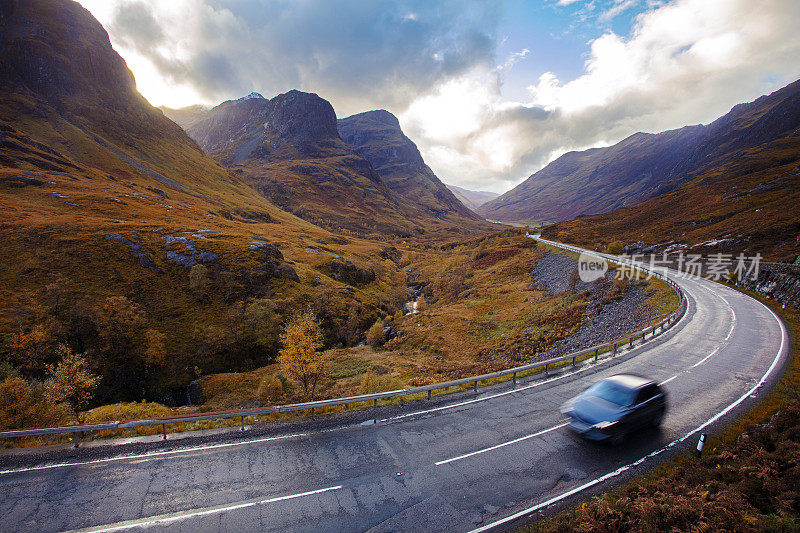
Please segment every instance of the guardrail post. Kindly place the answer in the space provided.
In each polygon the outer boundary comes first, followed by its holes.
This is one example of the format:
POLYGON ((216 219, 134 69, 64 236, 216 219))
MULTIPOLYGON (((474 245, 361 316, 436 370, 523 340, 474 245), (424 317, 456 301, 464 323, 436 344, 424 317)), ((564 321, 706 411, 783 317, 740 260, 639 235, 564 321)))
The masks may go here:
POLYGON ((474 392, 477 393, 478 380, 477 382, 477 379, 474 383, 474 392))
POLYGON ((596 362, 598 358, 599 352, 599 348, 595 349, 594 357, 594 361, 596 362))
POLYGON ((634 341, 632 336, 630 339, 629 347, 631 348, 633 347, 633 343, 634 341))
POLYGON ((163 440, 166 440, 167 438, 166 430, 165 427, 165 423, 162 423, 162 432, 163 440))
POLYGON ((244 431, 245 430, 244 421, 244 416, 241 416, 240 419, 240 431, 244 431))
POLYGON ((80 433, 78 432, 73 432, 74 448, 78 448, 79 446, 79 437, 80 433))
POLYGON ((431 399, 431 395, 432 391, 430 390, 427 391, 427 397, 429 401, 431 399))
POLYGON ((314 419, 315 417, 315 410, 313 406, 311 409, 311 418, 314 419))
POLYGON ((613 349, 612 354, 616 354, 617 350, 617 343, 614 343, 613 345, 613 349))
POLYGON ((549 374, 549 364, 545 364, 545 373, 548 374, 549 374))
POLYGON ((516 385, 517 383, 517 374, 515 371, 513 374, 513 384, 516 385))
POLYGON ((377 398, 373 400, 375 401, 374 402, 373 407, 377 407, 377 402, 378 402, 377 398))
POLYGON ((572 366, 574 367, 576 363, 576 357, 573 357, 572 360, 572 366))

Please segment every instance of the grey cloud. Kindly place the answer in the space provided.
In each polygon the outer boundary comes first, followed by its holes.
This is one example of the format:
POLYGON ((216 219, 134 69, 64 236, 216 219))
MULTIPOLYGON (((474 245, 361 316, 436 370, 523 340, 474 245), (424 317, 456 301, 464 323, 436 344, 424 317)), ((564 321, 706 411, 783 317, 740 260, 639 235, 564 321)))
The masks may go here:
POLYGON ((186 16, 186 27, 164 27, 165 21, 151 14, 159 8, 155 0, 126 4, 118 11, 112 27, 115 37, 151 59, 163 74, 177 81, 190 84, 211 101, 232 98, 256 89, 268 96, 294 88, 316 92, 333 101, 340 114, 361 111, 368 107, 389 107, 400 111, 416 96, 444 80, 482 64, 493 65, 499 7, 487 2, 404 0, 385 2, 312 0, 303 2, 248 0, 204 0, 186 16), (169 46, 153 47, 151 38, 166 34, 166 45, 179 40, 190 43, 190 57, 180 59, 164 54, 169 46))

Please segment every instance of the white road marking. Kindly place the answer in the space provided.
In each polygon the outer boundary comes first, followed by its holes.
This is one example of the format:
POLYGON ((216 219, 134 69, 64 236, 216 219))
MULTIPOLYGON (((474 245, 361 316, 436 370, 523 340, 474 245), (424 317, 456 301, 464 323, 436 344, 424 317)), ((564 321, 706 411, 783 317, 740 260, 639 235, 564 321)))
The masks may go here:
POLYGON ((778 323, 781 333, 781 342, 777 353, 771 364, 759 382, 727 407, 710 418, 706 422, 679 438, 641 458, 633 462, 545 501, 506 517, 471 531, 470 533, 477 533, 487 531, 530 514, 562 500, 638 466, 648 459, 656 456, 677 445, 711 425, 743 402, 765 383, 777 366, 785 350, 785 340, 787 335, 784 324, 772 310, 761 302, 756 300, 760 304, 773 316, 778 323))
POLYGON ((568 425, 568 423, 563 423, 547 429, 522 437, 480 450, 455 457, 437 462, 434 464, 438 466, 463 459, 511 445, 532 438, 537 437, 568 425))
POLYGON ((673 375, 673 376, 659 383, 660 386, 662 386, 670 382, 678 377, 678 375, 673 375))
POLYGON ((702 359, 694 364, 693 364, 691 368, 695 368, 700 365, 719 352, 721 346, 717 346, 714 350, 702 359))
POLYGON ((134 455, 127 455, 86 461, 58 463, 23 468, 4 470, 0 470, 0 475, 4 475, 44 470, 67 467, 82 466, 103 463, 121 461, 140 459, 147 459, 166 456, 191 453, 201 451, 217 449, 254 444, 296 437, 308 436, 308 433, 293 434, 226 443, 207 445, 180 449, 146 453, 134 455))
POLYGON ((344 488, 340 485, 301 493, 264 499, 254 500, 196 510, 164 515, 100 526, 76 530, 82 532, 88 532, 101 533, 118 531, 136 528, 145 528, 157 525, 161 525, 198 517, 221 513, 255 506, 278 502, 338 490, 344 488))

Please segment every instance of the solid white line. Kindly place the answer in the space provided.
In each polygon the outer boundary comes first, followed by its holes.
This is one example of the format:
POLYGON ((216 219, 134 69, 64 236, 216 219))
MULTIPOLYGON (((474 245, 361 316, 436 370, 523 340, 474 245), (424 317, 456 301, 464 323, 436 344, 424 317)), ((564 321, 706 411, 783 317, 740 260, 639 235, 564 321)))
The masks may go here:
POLYGON ((781 331, 781 342, 777 353, 770 366, 757 384, 750 389, 735 401, 701 425, 692 430, 682 437, 673 441, 632 463, 623 466, 613 471, 540 503, 509 516, 473 530, 469 533, 477 533, 490 530, 504 524, 525 516, 550 505, 621 474, 626 471, 638 466, 648 459, 656 456, 686 440, 715 422, 735 408, 762 386, 777 366, 785 350, 785 340, 787 335, 784 324, 769 307, 757 300, 756 301, 769 311, 778 323, 781 331))
POLYGON ((296 437, 307 436, 307 433, 300 433, 286 435, 226 443, 200 446, 180 449, 146 453, 134 455, 128 455, 77 462, 59 463, 15 469, 4 470, 0 470, 0 475, 12 474, 44 470, 67 467, 80 466, 111 462, 139 459, 146 459, 181 454, 246 445, 273 441, 296 437))
POLYGON ((448 459, 437 462, 434 464, 438 466, 477 455, 494 450, 545 434, 560 428, 565 427, 569 423, 563 423, 553 427, 522 437, 487 448, 448 459))
POLYGON ((186 512, 163 515, 113 524, 87 528, 76 531, 85 532, 103 533, 138 528, 146 528, 155 525, 166 524, 187 519, 221 513, 265 504, 273 503, 328 492, 344 488, 340 485, 301 493, 252 501, 249 501, 186 512))

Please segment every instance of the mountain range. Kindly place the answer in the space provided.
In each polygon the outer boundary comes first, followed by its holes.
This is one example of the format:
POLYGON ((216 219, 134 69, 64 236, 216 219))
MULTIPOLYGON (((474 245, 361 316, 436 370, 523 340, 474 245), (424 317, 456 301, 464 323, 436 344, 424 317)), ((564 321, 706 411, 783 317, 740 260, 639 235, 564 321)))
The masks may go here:
POLYGON ((488 191, 475 191, 467 189, 450 184, 446 184, 447 188, 467 207, 473 211, 477 211, 480 206, 493 199, 497 198, 501 194, 488 191))
POLYGON ((425 164, 415 144, 404 135, 396 118, 387 111, 370 111, 337 121, 334 110, 330 103, 315 94, 293 90, 268 99, 255 92, 240 99, 227 101, 209 110, 194 107, 175 110, 162 108, 165 114, 186 129, 187 133, 214 159, 232 169, 272 202, 304 219, 331 230, 366 236, 391 234, 406 238, 438 230, 484 230, 488 228, 481 218, 463 206, 425 164))
POLYGON ((800 250, 797 239, 800 228, 792 206, 797 205, 800 180, 800 85, 800 80, 752 102, 737 105, 727 114, 708 125, 690 126, 657 134, 636 133, 613 146, 566 153, 510 191, 483 205, 476 211, 489 219, 540 224, 562 222, 545 230, 545 234, 583 244, 597 245, 620 239, 628 243, 669 244, 676 248, 706 244, 721 249, 759 251, 776 258, 793 259, 800 250))

